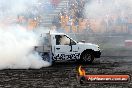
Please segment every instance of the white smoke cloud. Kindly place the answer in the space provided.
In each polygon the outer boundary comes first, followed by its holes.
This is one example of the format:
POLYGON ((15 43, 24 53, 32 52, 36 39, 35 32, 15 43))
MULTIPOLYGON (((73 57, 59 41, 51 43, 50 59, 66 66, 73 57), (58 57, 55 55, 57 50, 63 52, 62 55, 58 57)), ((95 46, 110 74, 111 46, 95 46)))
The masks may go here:
POLYGON ((50 64, 50 63, 43 61, 41 57, 39 56, 37 52, 33 51, 35 45, 37 45, 38 39, 37 40, 38 37, 32 32, 22 28, 18 26, 16 28, 16 26, 14 27, 10 27, 2 29, 0 29, 0 69, 11 68, 15 68, 13 69, 18 68, 16 69, 21 68, 39 68, 47 66, 51 65, 50 64))
POLYGON ((85 11, 84 12, 86 17, 91 18, 98 18, 105 17, 109 15, 114 14, 115 15, 116 14, 122 16, 126 15, 127 14, 131 14, 132 5, 132 1, 130 0, 101 0, 100 4, 98 1, 99 0, 91 0, 91 2, 87 3, 85 6, 85 11))
MULTIPOLYGON (((34 8, 31 8, 38 4, 38 0, 0 0, 0 69, 5 69, 9 68, 18 69, 39 68, 49 66, 50 66, 50 63, 42 60, 41 56, 36 52, 33 50, 35 45, 37 45, 39 41, 38 36, 40 36, 31 31, 29 31, 24 28, 23 28, 17 24, 16 25, 17 16, 21 15, 22 14, 27 15, 27 17, 31 14, 30 12, 34 12, 34 8), (11 18, 9 19, 7 21, 7 18, 11 18)), ((35 13, 31 13, 33 14, 35 13)))
POLYGON ((28 13, 28 10, 30 10, 32 6, 38 5, 37 4, 38 0, 29 0, 31 1, 27 0, 0 0, 0 5, 1 3, 0 9, 0 13, 2 17, 5 16, 3 17, 10 16, 16 16, 23 13, 28 13))

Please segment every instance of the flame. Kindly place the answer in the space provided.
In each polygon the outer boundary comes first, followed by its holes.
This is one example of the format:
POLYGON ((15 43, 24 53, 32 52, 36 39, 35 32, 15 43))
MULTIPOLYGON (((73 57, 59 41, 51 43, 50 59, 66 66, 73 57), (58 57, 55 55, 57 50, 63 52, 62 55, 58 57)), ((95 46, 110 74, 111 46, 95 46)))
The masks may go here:
POLYGON ((86 71, 81 67, 83 66, 79 66, 79 70, 78 68, 79 74, 81 76, 85 76, 86 75, 86 71))

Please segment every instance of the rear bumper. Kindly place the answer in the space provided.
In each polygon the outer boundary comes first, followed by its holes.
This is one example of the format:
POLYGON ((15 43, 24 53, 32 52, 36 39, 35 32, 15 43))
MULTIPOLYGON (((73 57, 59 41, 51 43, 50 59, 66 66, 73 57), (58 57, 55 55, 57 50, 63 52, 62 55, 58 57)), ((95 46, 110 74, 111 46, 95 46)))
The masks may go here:
POLYGON ((96 58, 100 58, 101 54, 101 51, 94 51, 94 57, 96 58))

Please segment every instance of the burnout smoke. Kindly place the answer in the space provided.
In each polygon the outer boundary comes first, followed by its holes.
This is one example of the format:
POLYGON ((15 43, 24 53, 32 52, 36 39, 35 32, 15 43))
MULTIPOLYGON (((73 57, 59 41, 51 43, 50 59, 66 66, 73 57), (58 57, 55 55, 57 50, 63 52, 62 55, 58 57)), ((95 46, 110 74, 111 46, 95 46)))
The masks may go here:
POLYGON ((131 19, 132 11, 131 13, 132 7, 132 0, 90 0, 85 4, 85 8, 84 13, 86 18, 88 18, 89 22, 91 22, 90 28, 96 33, 100 34, 100 35, 96 37, 92 36, 91 39, 89 36, 89 41, 91 41, 100 44, 101 50, 102 48, 104 52, 104 55, 109 56, 111 55, 120 56, 124 54, 124 56, 129 56, 131 55, 129 49, 131 49, 131 45, 127 46, 126 44, 128 43, 125 41, 132 39, 131 34, 132 34, 131 30, 132 28, 131 24, 131 19))
POLYGON ((50 63, 43 61, 41 57, 39 56, 37 52, 33 51, 35 45, 37 45, 37 40, 38 40, 36 35, 32 32, 22 28, 18 26, 19 27, 14 26, 16 27, 12 27, 4 28, 5 29, 0 28, 0 69, 4 69, 9 68, 18 69, 23 68, 21 69, 25 68, 23 69, 30 68, 39 68, 47 66, 51 65, 50 64, 50 63))
POLYGON ((115 15, 122 17, 126 16, 127 14, 131 14, 132 4, 131 6, 132 2, 131 0, 91 0, 85 5, 85 9, 84 12, 86 17, 89 18, 105 18, 103 17, 108 18, 110 14, 111 16, 112 14, 115 15))
POLYGON ((23 17, 24 15, 26 19, 30 17, 31 20, 31 16, 35 16, 38 12, 32 7, 37 7, 38 3, 38 0, 15 0, 0 0, 0 5, 1 3, 0 10, 0 69, 5 69, 9 68, 18 69, 38 68, 39 68, 51 65, 47 62, 42 60, 41 56, 36 52, 34 50, 34 46, 37 46, 39 40, 38 37, 39 35, 31 31, 28 31, 26 28, 26 23, 24 23, 20 26, 17 20, 18 17, 22 15, 23 17), (24 25, 23 27, 21 26, 24 25))

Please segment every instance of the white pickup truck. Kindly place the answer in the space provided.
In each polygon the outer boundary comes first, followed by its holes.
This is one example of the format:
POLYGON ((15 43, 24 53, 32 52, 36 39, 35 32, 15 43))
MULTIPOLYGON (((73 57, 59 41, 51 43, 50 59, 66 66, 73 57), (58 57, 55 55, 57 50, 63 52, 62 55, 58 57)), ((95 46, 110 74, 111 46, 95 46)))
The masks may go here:
POLYGON ((41 35, 40 44, 37 46, 35 46, 35 50, 41 55, 42 55, 43 60, 50 61, 64 61, 73 60, 83 62, 87 62, 92 63, 95 57, 96 58, 100 58, 101 53, 98 45, 93 44, 89 43, 76 42, 76 41, 71 38, 67 35, 63 33, 45 33, 47 34, 43 34, 41 35))

